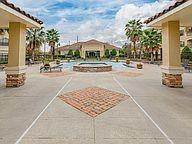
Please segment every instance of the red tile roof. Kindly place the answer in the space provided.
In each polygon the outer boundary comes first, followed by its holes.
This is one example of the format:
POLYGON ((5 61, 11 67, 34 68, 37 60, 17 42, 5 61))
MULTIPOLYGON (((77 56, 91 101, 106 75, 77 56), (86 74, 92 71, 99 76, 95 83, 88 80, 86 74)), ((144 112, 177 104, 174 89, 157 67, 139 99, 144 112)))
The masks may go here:
POLYGON ((165 14, 176 8, 184 3, 188 1, 189 0, 177 0, 174 5, 170 6, 169 8, 165 9, 161 12, 152 17, 148 18, 144 23, 148 24, 149 23, 160 17, 165 14))
POLYGON ((20 13, 27 17, 40 24, 40 25, 44 23, 40 20, 34 17, 22 10, 18 7, 17 8, 14 4, 10 3, 6 0, 0 0, 0 2, 7 6, 20 13))

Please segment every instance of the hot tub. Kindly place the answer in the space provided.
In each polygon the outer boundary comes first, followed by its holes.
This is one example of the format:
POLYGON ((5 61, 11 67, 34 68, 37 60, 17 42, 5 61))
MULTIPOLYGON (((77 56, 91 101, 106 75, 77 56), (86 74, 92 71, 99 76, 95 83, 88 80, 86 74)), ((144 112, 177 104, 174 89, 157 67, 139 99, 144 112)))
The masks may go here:
POLYGON ((112 71, 112 65, 111 65, 104 63, 80 63, 78 64, 73 66, 73 71, 82 72, 107 72, 112 71))

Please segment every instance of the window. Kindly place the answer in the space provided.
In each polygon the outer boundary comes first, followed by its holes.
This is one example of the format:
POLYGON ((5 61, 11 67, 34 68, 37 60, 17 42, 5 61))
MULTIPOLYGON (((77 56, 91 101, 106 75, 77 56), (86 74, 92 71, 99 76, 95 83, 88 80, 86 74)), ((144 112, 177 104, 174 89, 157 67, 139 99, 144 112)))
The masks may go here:
POLYGON ((7 62, 8 60, 8 54, 6 54, 0 53, 0 63, 3 62, 7 62))
POLYGON ((185 46, 185 42, 184 41, 180 41, 180 47, 184 47, 185 46))
POLYGON ((184 36, 184 30, 180 30, 180 36, 184 36))
POLYGON ((8 38, 4 38, 0 39, 0 46, 8 46, 9 41, 8 38))
POLYGON ((192 27, 191 27, 187 29, 187 35, 190 36, 192 35, 192 27))

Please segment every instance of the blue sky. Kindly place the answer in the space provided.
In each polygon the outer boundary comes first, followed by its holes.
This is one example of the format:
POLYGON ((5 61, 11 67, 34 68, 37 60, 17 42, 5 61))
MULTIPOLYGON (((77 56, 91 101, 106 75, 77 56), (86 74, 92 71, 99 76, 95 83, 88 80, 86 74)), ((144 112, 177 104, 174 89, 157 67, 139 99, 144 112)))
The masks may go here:
POLYGON ((44 25, 46 29, 50 28, 54 28, 60 31, 61 36, 60 41, 63 45, 66 44, 75 42, 77 34, 80 40, 85 41, 83 40, 96 39, 117 45, 121 45, 125 42, 126 38, 124 35, 124 26, 128 20, 135 18, 139 18, 143 20, 150 16, 151 16, 160 11, 166 7, 170 4, 170 0, 10 0, 14 3, 19 6, 23 9, 31 13, 36 16, 40 19, 44 21, 44 25))

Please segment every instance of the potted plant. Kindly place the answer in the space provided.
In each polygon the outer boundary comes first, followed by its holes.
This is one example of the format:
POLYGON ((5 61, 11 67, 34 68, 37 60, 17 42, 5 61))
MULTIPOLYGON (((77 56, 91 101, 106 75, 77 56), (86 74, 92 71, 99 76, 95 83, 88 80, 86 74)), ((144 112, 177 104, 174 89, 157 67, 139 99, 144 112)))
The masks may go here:
POLYGON ((126 64, 129 65, 130 63, 130 59, 126 59, 126 64))
POLYGON ((137 69, 142 69, 143 67, 142 63, 138 63, 140 64, 137 64, 137 69))
POLYGON ((67 58, 67 62, 70 62, 70 58, 67 58))
POLYGON ((117 62, 119 62, 119 57, 116 57, 115 60, 117 62))

